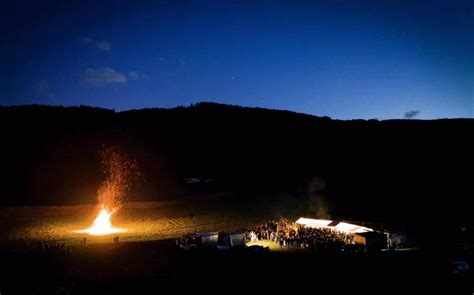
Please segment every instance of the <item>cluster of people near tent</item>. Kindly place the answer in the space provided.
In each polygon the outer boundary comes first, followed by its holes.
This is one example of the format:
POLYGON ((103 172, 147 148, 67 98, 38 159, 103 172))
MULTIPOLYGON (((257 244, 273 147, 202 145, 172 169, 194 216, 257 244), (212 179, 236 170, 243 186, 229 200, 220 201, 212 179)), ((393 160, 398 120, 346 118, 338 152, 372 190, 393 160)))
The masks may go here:
POLYGON ((345 251, 357 250, 354 240, 354 235, 350 233, 346 233, 328 228, 319 228, 305 227, 288 221, 288 220, 283 219, 277 221, 273 220, 265 224, 256 226, 247 232, 247 236, 250 241, 269 240, 279 244, 282 247, 311 249, 312 250, 319 249, 345 251))

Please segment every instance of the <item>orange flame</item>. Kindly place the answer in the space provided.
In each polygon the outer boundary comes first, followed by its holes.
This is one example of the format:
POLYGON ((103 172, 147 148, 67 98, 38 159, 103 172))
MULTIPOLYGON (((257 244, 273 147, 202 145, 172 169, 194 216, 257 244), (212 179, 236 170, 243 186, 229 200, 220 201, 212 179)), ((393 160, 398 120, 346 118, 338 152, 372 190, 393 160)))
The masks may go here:
POLYGON ((117 228, 112 226, 111 219, 113 212, 110 212, 104 209, 101 209, 98 216, 96 218, 93 223, 89 228, 82 230, 75 231, 75 232, 80 233, 86 233, 92 235, 105 235, 115 233, 125 232, 126 230, 127 229, 117 228))
POLYGON ((126 155, 116 149, 106 149, 102 152, 103 162, 105 165, 107 176, 98 191, 98 200, 101 208, 99 213, 92 225, 88 229, 74 231, 78 233, 86 233, 92 235, 105 235, 115 233, 125 232, 127 229, 117 228, 113 227, 111 223, 111 216, 121 208, 124 198, 130 187, 134 176, 139 176, 135 161, 130 161, 126 155))

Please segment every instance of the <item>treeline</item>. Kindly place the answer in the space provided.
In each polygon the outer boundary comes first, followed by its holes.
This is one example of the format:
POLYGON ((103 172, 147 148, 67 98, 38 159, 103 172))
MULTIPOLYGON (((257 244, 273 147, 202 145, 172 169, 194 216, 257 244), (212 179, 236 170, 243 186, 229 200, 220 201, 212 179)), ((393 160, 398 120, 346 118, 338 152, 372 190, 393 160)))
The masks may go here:
POLYGON ((337 215, 384 220, 403 218, 414 221, 424 217, 429 220, 462 219, 470 215, 466 208, 473 191, 470 181, 473 162, 471 136, 474 125, 473 119, 427 120, 360 120, 342 121, 285 111, 240 107, 209 103, 200 103, 195 105, 170 109, 145 109, 121 112, 84 106, 78 107, 26 106, 0 108, 0 204, 5 205, 67 204, 95 202, 97 189, 104 177, 100 163, 99 151, 107 146, 117 147, 138 161, 143 177, 129 195, 134 200, 160 200, 192 195, 196 193, 230 192, 249 199, 259 196, 293 195, 297 197, 308 192, 307 184, 317 175, 325 184, 323 194, 331 211, 337 215), (209 180, 190 184, 184 179, 209 180))

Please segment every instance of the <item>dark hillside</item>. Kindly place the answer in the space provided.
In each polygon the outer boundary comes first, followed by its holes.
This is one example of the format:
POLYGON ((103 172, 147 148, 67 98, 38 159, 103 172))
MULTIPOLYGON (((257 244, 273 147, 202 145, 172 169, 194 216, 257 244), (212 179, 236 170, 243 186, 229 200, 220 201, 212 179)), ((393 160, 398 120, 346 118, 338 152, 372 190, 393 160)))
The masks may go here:
POLYGON ((468 218, 468 198, 474 194, 469 184, 473 146, 469 137, 474 129, 474 119, 421 121, 417 120, 364 120, 342 121, 284 111, 232 106, 209 103, 201 103, 193 106, 168 109, 148 109, 120 112, 88 107, 70 107, 29 106, 0 108, 1 158, 0 202, 4 205, 19 205, 93 203, 96 197, 95 193, 102 179, 99 152, 104 146, 116 146, 138 160, 144 177, 132 194, 134 200, 159 200, 212 192, 233 192, 244 198, 253 198, 258 195, 290 194, 296 197, 305 193, 308 182, 316 175, 325 181, 325 188, 322 193, 328 201, 332 213, 353 218, 390 221, 404 219, 406 223, 423 220, 422 226, 445 219, 468 218), (211 179, 205 183, 194 185, 185 184, 185 178, 211 179))

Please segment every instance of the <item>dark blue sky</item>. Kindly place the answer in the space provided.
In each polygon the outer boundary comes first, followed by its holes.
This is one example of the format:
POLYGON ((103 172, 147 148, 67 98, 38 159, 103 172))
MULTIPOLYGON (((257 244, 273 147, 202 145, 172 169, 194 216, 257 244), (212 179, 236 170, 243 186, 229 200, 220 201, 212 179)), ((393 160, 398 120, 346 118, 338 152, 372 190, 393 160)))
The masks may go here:
POLYGON ((3 1, 0 5, 0 105, 22 104, 89 105, 123 110, 150 107, 169 107, 205 101, 282 109, 343 119, 362 118, 416 118, 473 117, 474 53, 474 1, 320 1, 252 1, 3 1))

